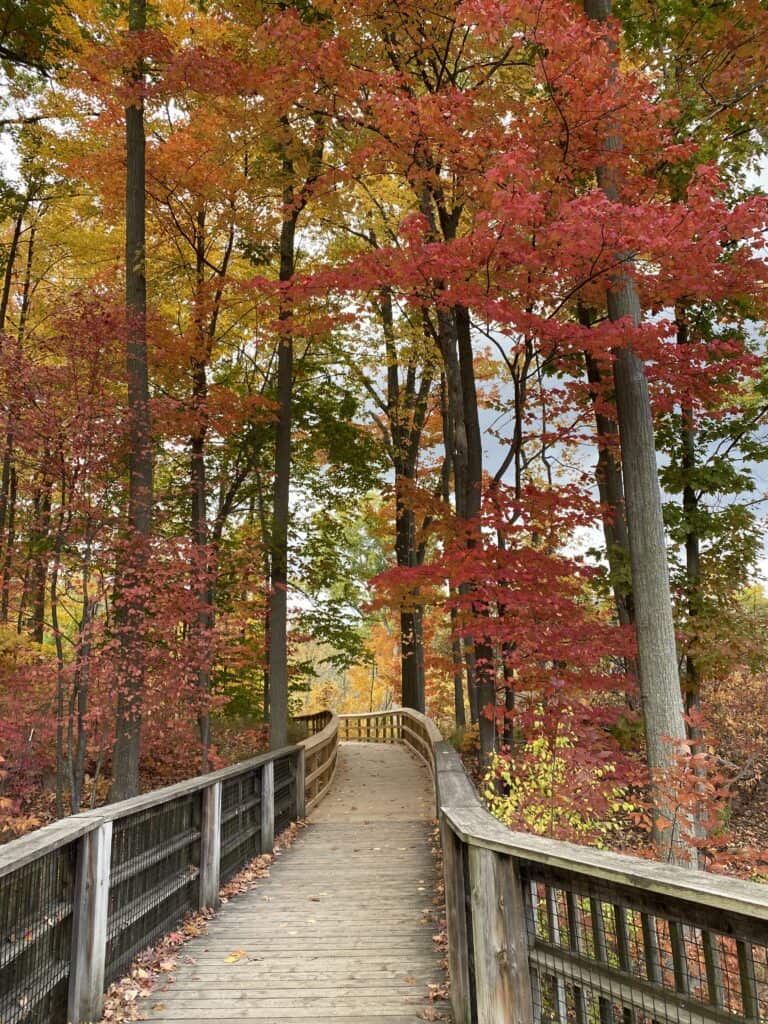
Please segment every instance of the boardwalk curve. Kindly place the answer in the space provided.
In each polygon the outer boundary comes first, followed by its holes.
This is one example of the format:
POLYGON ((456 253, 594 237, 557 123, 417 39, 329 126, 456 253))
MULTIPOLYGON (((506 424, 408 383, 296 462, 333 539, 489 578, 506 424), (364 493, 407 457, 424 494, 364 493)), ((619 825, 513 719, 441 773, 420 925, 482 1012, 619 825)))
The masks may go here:
POLYGON ((329 793, 310 816, 310 824, 293 846, 277 859, 264 883, 226 906, 209 927, 209 934, 186 945, 183 959, 194 960, 178 968, 175 982, 146 1000, 142 1009, 149 1020, 198 1024, 210 1020, 267 1022, 342 1021, 351 1024, 380 1019, 390 1024, 415 1024, 424 1018, 428 984, 442 982, 441 955, 433 942, 435 866, 429 843, 430 820, 434 815, 434 800, 428 774, 422 764, 401 745, 347 743, 340 746, 336 779, 329 793), (235 950, 246 954, 233 963, 225 963, 235 950))

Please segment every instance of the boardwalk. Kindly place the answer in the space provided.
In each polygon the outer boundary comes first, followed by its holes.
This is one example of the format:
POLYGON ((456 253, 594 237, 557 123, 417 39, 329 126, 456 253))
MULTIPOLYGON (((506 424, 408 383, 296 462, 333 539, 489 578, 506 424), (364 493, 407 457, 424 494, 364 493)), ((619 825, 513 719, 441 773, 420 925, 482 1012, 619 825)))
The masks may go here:
POLYGON ((146 1001, 142 1009, 149 1020, 198 1024, 211 1021, 296 1022, 342 1022, 354 1024, 380 1019, 389 1024, 413 1024, 447 1012, 445 1004, 431 1005, 426 1001, 427 984, 445 981, 433 937, 434 864, 428 841, 428 820, 435 815, 427 771, 401 746, 347 743, 340 748, 339 768, 333 788, 311 817, 311 825, 271 869, 271 877, 251 893, 237 898, 210 925, 208 935, 187 945, 180 960, 193 960, 177 970, 175 982, 146 1001), (234 950, 247 954, 234 963, 225 963, 234 950))

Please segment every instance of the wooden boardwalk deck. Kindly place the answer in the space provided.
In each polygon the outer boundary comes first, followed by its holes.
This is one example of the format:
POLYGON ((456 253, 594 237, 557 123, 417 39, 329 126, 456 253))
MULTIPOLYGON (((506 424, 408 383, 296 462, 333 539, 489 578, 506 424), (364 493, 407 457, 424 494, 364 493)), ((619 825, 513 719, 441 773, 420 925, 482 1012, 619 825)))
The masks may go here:
POLYGON ((440 953, 433 941, 435 864, 428 844, 429 822, 434 813, 430 781, 423 766, 403 746, 349 743, 341 745, 336 781, 330 793, 310 817, 311 825, 273 865, 270 878, 250 893, 233 900, 210 925, 208 935, 192 941, 185 947, 173 984, 156 991, 140 1008, 150 1021, 197 1023, 232 1020, 280 1024, 311 1021, 356 1024, 380 1019, 387 1024, 414 1024, 425 1019, 449 1019, 447 1004, 430 1004, 427 997, 428 984, 444 982, 440 953), (225 962, 235 950, 246 954, 234 963, 225 962))

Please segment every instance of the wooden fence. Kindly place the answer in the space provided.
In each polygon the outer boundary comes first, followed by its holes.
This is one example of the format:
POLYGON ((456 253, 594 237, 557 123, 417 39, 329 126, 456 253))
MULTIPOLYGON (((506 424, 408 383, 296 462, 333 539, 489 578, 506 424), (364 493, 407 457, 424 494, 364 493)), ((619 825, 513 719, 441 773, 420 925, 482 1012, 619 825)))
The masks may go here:
POLYGON ((136 954, 179 925, 186 913, 217 904, 219 888, 258 854, 272 850, 275 836, 326 793, 335 769, 338 721, 329 711, 302 718, 311 736, 302 743, 132 799, 67 818, 0 847, 0 1024, 54 1024, 97 1020, 101 1015, 104 987, 126 971, 136 954))
POLYGON ((341 716, 341 738, 403 742, 428 763, 435 786, 444 861, 451 997, 456 1024, 764 1024, 768 1021, 768 888, 756 884, 515 832, 495 820, 483 806, 454 749, 442 740, 433 722, 418 713, 401 709, 372 716, 341 716))

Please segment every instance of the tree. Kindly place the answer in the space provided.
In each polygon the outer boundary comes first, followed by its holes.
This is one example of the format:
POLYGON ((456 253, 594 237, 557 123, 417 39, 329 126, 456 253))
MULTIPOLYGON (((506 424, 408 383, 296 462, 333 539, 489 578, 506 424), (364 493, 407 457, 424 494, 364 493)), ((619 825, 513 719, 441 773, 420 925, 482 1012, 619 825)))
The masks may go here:
MULTIPOLYGON (((141 733, 141 706, 145 687, 144 614, 149 563, 149 542, 152 530, 153 488, 153 445, 149 398, 149 379, 147 346, 146 241, 146 145, 144 123, 144 74, 141 58, 138 54, 130 73, 131 88, 125 112, 126 153, 125 250, 126 357, 129 421, 129 444, 128 533, 120 584, 121 641, 123 652, 123 675, 118 692, 114 754, 112 800, 124 799, 138 794, 141 733)), ((146 0, 129 0, 129 32, 137 39, 146 27, 146 0)))

